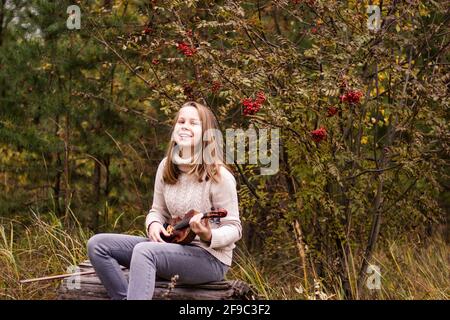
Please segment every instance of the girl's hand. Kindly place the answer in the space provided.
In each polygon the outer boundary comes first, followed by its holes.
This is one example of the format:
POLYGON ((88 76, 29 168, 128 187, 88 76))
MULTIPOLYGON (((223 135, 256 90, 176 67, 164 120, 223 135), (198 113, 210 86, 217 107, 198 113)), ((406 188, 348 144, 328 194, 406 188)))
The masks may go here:
POLYGON ((211 229, 207 219, 202 219, 203 215, 204 214, 200 213, 195 215, 191 218, 189 223, 191 230, 199 236, 201 240, 206 242, 210 242, 212 237, 211 229))
POLYGON ((153 222, 149 227, 148 234, 149 238, 151 241, 160 242, 166 242, 161 238, 160 234, 162 233, 166 236, 170 236, 170 235, 161 224, 157 222, 153 222))

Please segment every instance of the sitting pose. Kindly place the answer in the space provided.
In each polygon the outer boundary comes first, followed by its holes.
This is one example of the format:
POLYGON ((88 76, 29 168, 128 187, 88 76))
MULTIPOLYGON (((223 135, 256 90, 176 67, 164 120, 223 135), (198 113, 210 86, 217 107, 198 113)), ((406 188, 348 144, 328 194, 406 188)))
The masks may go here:
POLYGON ((156 175, 152 207, 146 218, 145 224, 148 237, 143 237, 120 234, 97 234, 88 240, 88 256, 98 276, 112 299, 130 300, 152 299, 154 291, 156 277, 170 280, 173 276, 178 275, 177 283, 198 284, 222 280, 232 263, 232 253, 236 243, 242 236, 242 230, 240 222, 235 178, 224 163, 218 140, 213 135, 218 132, 217 120, 208 108, 196 102, 188 102, 181 107, 176 116, 166 156, 159 164, 156 175), (165 242, 170 235, 164 225, 176 217, 183 217, 193 209, 196 213, 188 221, 190 230, 196 234, 194 239, 188 244, 165 242), (204 213, 214 208, 223 208, 227 213, 225 217, 212 219, 202 219, 204 213), (129 268, 129 282, 125 277, 120 265, 129 268))

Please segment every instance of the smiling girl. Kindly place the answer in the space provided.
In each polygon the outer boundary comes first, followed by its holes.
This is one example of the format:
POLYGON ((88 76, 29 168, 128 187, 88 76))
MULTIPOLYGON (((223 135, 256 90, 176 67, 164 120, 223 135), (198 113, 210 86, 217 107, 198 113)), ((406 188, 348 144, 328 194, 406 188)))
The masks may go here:
POLYGON ((112 299, 152 299, 154 291, 156 276, 169 280, 173 275, 178 275, 177 283, 197 284, 223 280, 232 262, 232 253, 236 243, 242 236, 242 228, 240 222, 235 178, 223 162, 217 131, 217 122, 211 110, 201 104, 194 102, 187 102, 182 106, 177 114, 166 156, 159 164, 156 175, 152 206, 145 220, 147 237, 142 237, 119 234, 97 234, 88 241, 88 255, 97 274, 112 299), (172 218, 182 217, 192 209, 201 212, 208 212, 213 208, 222 208, 227 210, 227 216, 214 223, 202 218, 202 213, 195 214, 189 221, 190 228, 196 235, 195 239, 188 245, 163 242, 161 235, 169 236, 163 225, 172 218), (129 268, 129 282, 125 277, 119 265, 129 268))

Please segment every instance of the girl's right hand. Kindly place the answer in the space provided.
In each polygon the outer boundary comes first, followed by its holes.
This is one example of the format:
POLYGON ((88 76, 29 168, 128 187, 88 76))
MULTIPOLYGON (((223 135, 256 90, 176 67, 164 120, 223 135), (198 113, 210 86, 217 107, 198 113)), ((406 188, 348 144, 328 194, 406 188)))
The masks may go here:
POLYGON ((153 222, 149 227, 148 234, 149 238, 151 241, 160 242, 165 242, 161 237, 160 233, 163 233, 167 237, 171 235, 165 230, 164 226, 157 222, 153 222))

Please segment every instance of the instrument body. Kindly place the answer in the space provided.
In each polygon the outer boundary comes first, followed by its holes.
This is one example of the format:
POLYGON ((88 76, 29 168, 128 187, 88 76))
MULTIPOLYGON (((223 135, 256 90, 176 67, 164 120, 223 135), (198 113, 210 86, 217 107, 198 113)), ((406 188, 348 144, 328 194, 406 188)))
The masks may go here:
MULTIPOLYGON (((190 219, 195 215, 201 213, 191 208, 183 217, 178 217, 170 220, 169 223, 164 224, 165 230, 171 235, 168 237, 161 233, 161 238, 165 241, 171 243, 184 244, 188 244, 193 241, 196 235, 191 229, 189 225, 190 219)), ((227 216, 227 212, 224 208, 215 210, 203 213, 202 219, 207 219, 217 217, 219 218, 227 216)))

